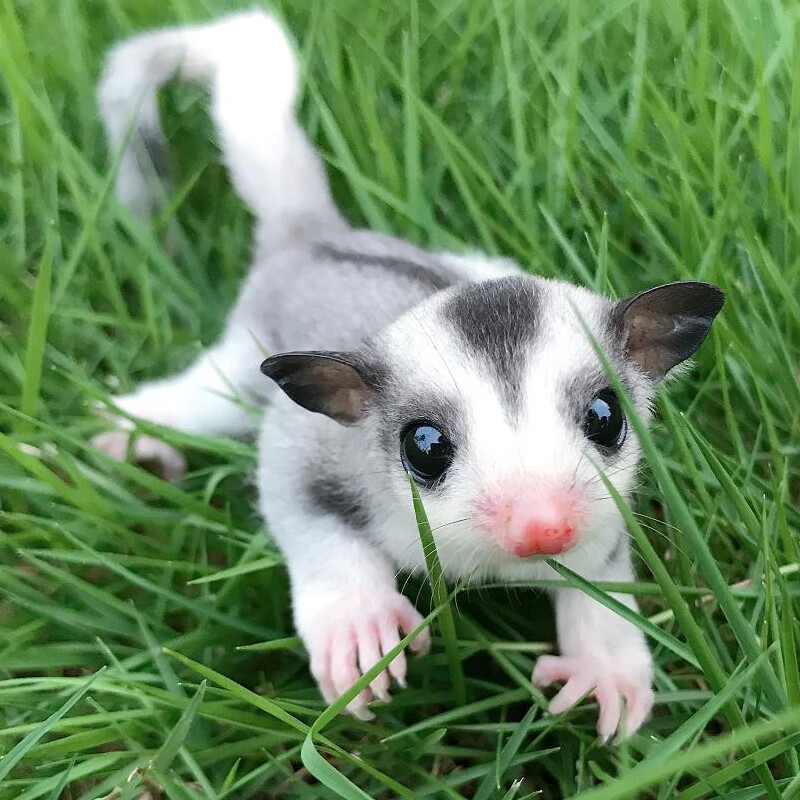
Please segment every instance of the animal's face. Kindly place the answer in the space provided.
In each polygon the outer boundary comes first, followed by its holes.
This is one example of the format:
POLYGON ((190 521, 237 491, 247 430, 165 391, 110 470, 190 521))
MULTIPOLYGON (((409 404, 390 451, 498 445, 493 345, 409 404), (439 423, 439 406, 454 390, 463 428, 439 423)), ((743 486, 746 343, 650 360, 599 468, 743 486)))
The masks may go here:
POLYGON ((582 323, 586 325, 611 359, 642 416, 647 417, 651 384, 626 361, 613 315, 614 303, 571 286, 541 280, 516 278, 457 288, 401 320, 377 343, 378 357, 385 365, 382 387, 374 402, 386 466, 401 463, 417 483, 442 550, 456 561, 472 562, 478 552, 482 564, 565 553, 579 547, 605 556, 619 528, 608 523, 618 511, 598 472, 602 469, 624 497, 633 485, 639 446, 582 323))
POLYGON ((634 485, 639 445, 586 330, 603 349, 642 418, 647 419, 649 398, 658 379, 698 348, 723 300, 719 291, 704 284, 677 284, 619 303, 570 285, 527 276, 460 286, 441 293, 401 318, 359 355, 282 355, 265 363, 265 370, 300 404, 356 426, 354 434, 380 453, 382 473, 393 477, 390 489, 400 501, 408 497, 406 472, 417 482, 439 546, 455 562, 480 565, 486 570, 515 561, 577 551, 603 559, 614 546, 618 532, 616 505, 600 475, 601 470, 624 497, 634 485))

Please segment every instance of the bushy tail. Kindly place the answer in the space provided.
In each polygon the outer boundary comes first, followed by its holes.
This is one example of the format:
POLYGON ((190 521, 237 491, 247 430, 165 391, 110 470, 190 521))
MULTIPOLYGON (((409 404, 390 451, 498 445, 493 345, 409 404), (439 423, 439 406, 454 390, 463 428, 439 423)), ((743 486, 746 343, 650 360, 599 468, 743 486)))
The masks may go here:
POLYGON ((298 69, 292 46, 276 21, 260 10, 230 15, 212 23, 159 30, 137 36, 112 48, 97 92, 100 108, 111 147, 122 147, 134 125, 119 167, 116 189, 120 201, 144 218, 154 211, 157 199, 152 180, 152 168, 164 175, 164 139, 158 115, 156 92, 161 85, 175 75, 211 85, 213 118, 218 130, 223 156, 236 189, 258 217, 261 243, 273 245, 280 239, 345 225, 332 202, 323 166, 293 116, 298 84, 298 69))

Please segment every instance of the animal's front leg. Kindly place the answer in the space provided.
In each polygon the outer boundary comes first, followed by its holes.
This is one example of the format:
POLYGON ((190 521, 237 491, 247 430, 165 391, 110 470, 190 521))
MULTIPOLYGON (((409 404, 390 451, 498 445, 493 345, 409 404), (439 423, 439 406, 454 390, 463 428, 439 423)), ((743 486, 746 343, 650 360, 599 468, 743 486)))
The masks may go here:
MULTIPOLYGON (((324 550, 289 559, 289 566, 292 578, 295 626, 309 653, 311 671, 326 702, 331 703, 398 644, 401 638, 416 628, 422 621, 422 617, 407 598, 397 591, 393 570, 384 556, 367 543, 338 536, 328 536, 324 550)), ((348 706, 348 711, 362 720, 373 717, 367 706, 374 699, 388 701, 391 679, 404 688, 406 675, 406 657, 402 650, 393 660, 348 706)), ((430 633, 426 628, 410 643, 410 650, 423 655, 430 647, 430 633)))
MULTIPOLYGON (((549 704, 551 713, 562 713, 588 694, 592 694, 599 705, 597 730, 605 742, 618 730, 623 737, 634 733, 649 717, 653 703, 652 679, 653 675, 652 657, 641 630, 579 590, 562 589, 555 592, 556 618, 560 656, 540 656, 533 673, 533 684, 542 687, 561 681, 564 685, 549 704)), ((602 575, 602 580, 631 581, 633 576, 627 549, 623 548, 602 575)), ((630 607, 635 608, 635 601, 629 596, 615 596, 630 607)))

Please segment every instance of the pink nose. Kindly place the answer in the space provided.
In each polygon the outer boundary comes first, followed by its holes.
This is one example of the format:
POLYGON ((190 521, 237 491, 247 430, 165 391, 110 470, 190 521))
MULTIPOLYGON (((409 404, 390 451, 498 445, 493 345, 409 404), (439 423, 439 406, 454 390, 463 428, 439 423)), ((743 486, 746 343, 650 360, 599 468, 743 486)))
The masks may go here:
POLYGON ((522 532, 520 539, 514 542, 513 547, 515 554, 519 556, 542 555, 556 555, 564 552, 572 546, 575 536, 575 529, 566 520, 534 519, 526 524, 522 532))
POLYGON ((475 507, 476 517, 484 529, 501 548, 519 557, 556 555, 566 552, 576 545, 585 515, 583 493, 574 486, 565 486, 554 481, 533 477, 506 480, 503 485, 493 487, 481 495, 475 507))

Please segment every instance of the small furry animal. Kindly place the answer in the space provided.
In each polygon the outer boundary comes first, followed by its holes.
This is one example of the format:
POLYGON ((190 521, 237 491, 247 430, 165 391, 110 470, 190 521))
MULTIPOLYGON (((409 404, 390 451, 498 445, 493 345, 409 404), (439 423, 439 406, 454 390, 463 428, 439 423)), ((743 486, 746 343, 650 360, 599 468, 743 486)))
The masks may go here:
MULTIPOLYGON (((99 89, 99 103, 112 147, 124 147, 115 190, 121 200, 145 219, 155 207, 155 196, 147 172, 164 161, 156 98, 157 87, 175 75, 209 83, 221 148, 234 185, 256 215, 255 260, 219 341, 183 372, 113 400, 124 415, 95 444, 107 453, 124 459, 129 445, 137 459, 158 459, 173 478, 185 470, 182 455, 157 439, 142 435, 129 442, 136 417, 197 434, 241 436, 259 432, 260 509, 289 566, 295 625, 310 655, 311 672, 330 703, 423 620, 395 583, 397 574, 425 569, 406 475, 416 481, 430 519, 445 575, 451 579, 516 581, 558 577, 544 560, 551 556, 589 580, 631 581, 634 577, 624 522, 600 477, 601 469, 626 499, 632 492, 640 447, 586 330, 600 343, 643 420, 658 382, 700 347, 725 299, 719 288, 700 282, 669 283, 618 302, 564 282, 530 276, 509 260, 426 250, 388 236, 351 228, 333 204, 323 166, 293 116, 299 73, 292 46, 276 21, 259 10, 203 24, 149 32, 112 49, 99 89), (259 423, 240 401, 265 409, 259 423)), ((599 704, 598 732, 604 739, 637 731, 652 710, 652 659, 643 635, 636 627, 580 591, 563 587, 553 591, 560 655, 540 656, 531 679, 538 687, 563 682, 549 709, 560 713, 591 692, 599 704)), ((389 700, 390 680, 405 685, 406 657, 402 652, 348 707, 355 716, 369 718, 372 699, 389 700)), ((420 654, 428 650, 430 634, 424 629, 409 646, 420 654)), ((617 598, 633 609, 632 597, 617 598)))

